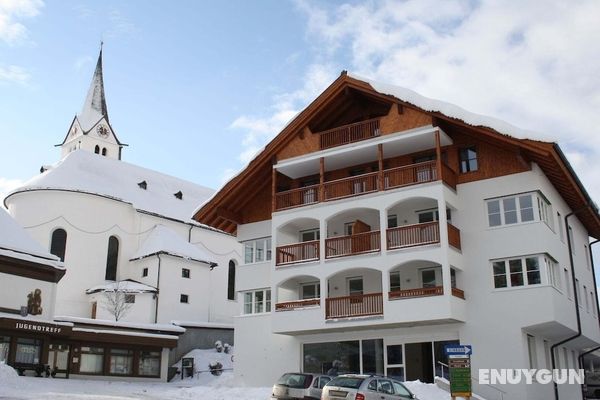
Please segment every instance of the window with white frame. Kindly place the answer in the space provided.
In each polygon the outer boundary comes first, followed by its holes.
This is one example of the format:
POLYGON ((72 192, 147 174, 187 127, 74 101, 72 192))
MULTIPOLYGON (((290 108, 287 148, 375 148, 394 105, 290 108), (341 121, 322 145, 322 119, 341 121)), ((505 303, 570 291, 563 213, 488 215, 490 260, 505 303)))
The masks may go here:
POLYGON ((536 191, 535 193, 528 193, 487 200, 488 223, 490 227, 509 225, 536 221, 542 221, 552 228, 550 205, 542 194, 536 191))
POLYGON ((390 291, 392 292, 399 291, 401 290, 401 286, 400 273, 399 271, 392 271, 394 272, 390 272, 390 291))
POLYGON ((567 231, 569 240, 571 245, 571 249, 573 254, 576 254, 576 247, 574 237, 573 230, 571 226, 568 226, 567 231))
POLYGON ((528 356, 529 354, 529 364, 531 369, 537 369, 538 365, 537 359, 536 342, 535 337, 531 335, 527 334, 528 356))
POLYGON ((584 256, 586 260, 586 265, 588 270, 591 270, 590 256, 589 247, 586 245, 584 245, 584 256))
POLYGON ((269 237, 243 242, 244 248, 244 260, 245 264, 249 264, 262 262, 271 260, 272 253, 271 244, 271 238, 269 237))
POLYGON ((555 261, 548 257, 546 259, 546 266, 548 278, 549 283, 558 290, 562 290, 561 281, 560 270, 559 266, 555 261))
POLYGON ((308 283, 305 283, 301 284, 301 298, 302 300, 320 298, 320 283, 318 282, 312 282, 308 283))
POLYGON ((557 212, 557 216, 559 235, 560 239, 564 244, 564 227, 562 217, 560 213, 561 212, 557 212))
POLYGON ((548 340, 544 340, 543 342, 544 346, 545 359, 546 363, 545 364, 547 369, 551 369, 552 367, 551 354, 551 346, 549 341, 548 340))
POLYGON ((564 279, 565 285, 567 292, 567 296, 570 301, 572 298, 572 288, 570 278, 569 270, 566 268, 564 268, 563 271, 564 275, 564 279))
POLYGON ((243 293, 244 304, 243 305, 243 314, 258 314, 262 313, 271 312, 271 289, 259 289, 261 290, 248 291, 243 293))
POLYGON ((547 272, 550 267, 548 265, 555 262, 549 256, 545 255, 533 255, 492 261, 492 265, 494 286, 496 289, 507 288, 523 287, 539 285, 543 283, 543 277, 542 272, 544 265, 547 272))
MULTIPOLYGON (((420 223, 425 223, 430 222, 439 221, 439 211, 436 209, 430 209, 432 210, 427 210, 417 211, 419 224, 420 223)), ((446 209, 447 221, 451 223, 451 212, 449 208, 446 209)))

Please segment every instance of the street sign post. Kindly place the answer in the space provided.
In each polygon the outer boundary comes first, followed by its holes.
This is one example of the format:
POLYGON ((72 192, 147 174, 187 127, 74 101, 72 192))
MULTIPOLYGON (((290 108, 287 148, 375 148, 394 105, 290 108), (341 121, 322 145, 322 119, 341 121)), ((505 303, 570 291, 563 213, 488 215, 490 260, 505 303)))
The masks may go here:
POLYGON ((450 389, 452 400, 454 400, 458 397, 462 397, 468 400, 471 399, 472 394, 471 375, 471 365, 470 356, 472 353, 472 347, 469 345, 447 345, 445 348, 445 353, 448 357, 450 389))

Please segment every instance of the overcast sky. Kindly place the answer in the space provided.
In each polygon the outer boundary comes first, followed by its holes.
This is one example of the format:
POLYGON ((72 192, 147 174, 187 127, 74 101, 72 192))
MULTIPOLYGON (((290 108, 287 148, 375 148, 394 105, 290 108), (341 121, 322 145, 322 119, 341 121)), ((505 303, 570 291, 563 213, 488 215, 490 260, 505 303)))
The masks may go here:
POLYGON ((110 120, 120 140, 130 145, 123 153, 124 160, 215 188, 241 167, 287 122, 345 69, 369 78, 410 88, 424 95, 460 105, 471 111, 499 118, 557 140, 595 200, 600 200, 600 136, 597 128, 600 124, 600 1, 544 1, 498 2, 417 0, 413 1, 324 2, 300 1, 84 1, 0 0, 0 194, 38 173, 40 165, 58 162, 59 150, 53 146, 61 142, 72 119, 82 105, 93 72, 100 41, 104 40, 104 74, 110 120))

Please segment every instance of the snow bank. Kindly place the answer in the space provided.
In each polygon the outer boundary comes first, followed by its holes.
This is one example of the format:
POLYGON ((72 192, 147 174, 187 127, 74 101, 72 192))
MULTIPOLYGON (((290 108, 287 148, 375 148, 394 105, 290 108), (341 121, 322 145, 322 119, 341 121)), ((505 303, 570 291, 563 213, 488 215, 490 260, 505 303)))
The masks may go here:
MULTIPOLYGON (((214 348, 210 349, 195 349, 186 354, 184 358, 194 358, 194 368, 196 373, 194 377, 187 377, 182 380, 180 376, 176 376, 171 382, 172 384, 190 386, 202 385, 217 386, 232 386, 233 378, 234 356, 234 349, 232 345, 228 354, 223 352, 219 353, 214 348), (221 363, 224 372, 218 376, 210 374, 209 365, 216 363, 221 363)), ((172 366, 181 370, 181 360, 172 366)))
POLYGON ((4 388, 7 387, 14 388, 18 387, 18 381, 19 377, 17 372, 11 367, 7 365, 3 362, 0 362, 0 387, 4 388))
POLYGON ((419 400, 434 400, 447 399, 450 397, 448 392, 442 389, 435 384, 424 383, 418 380, 414 381, 408 381, 403 383, 410 391, 416 395, 419 400))

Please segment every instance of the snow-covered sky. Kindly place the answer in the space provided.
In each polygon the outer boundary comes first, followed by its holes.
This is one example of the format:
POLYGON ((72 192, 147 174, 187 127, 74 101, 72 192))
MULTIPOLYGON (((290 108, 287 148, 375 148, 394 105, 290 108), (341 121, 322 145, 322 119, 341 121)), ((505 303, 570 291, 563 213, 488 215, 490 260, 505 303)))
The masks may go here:
POLYGON ((557 139, 594 199, 600 201, 600 134, 600 51, 600 1, 577 1, 502 1, 439 1, 435 0, 320 2, 305 0, 223 1, 86 1, 0 0, 0 190, 1 194, 37 173, 40 165, 56 162, 60 153, 53 145, 61 142, 74 114, 81 108, 94 67, 100 41, 104 39, 104 75, 110 119, 120 139, 131 146, 124 150, 124 160, 215 188, 247 162, 293 116, 303 108, 344 69, 369 78, 410 88, 424 95, 454 103, 473 112, 490 115, 557 139))

